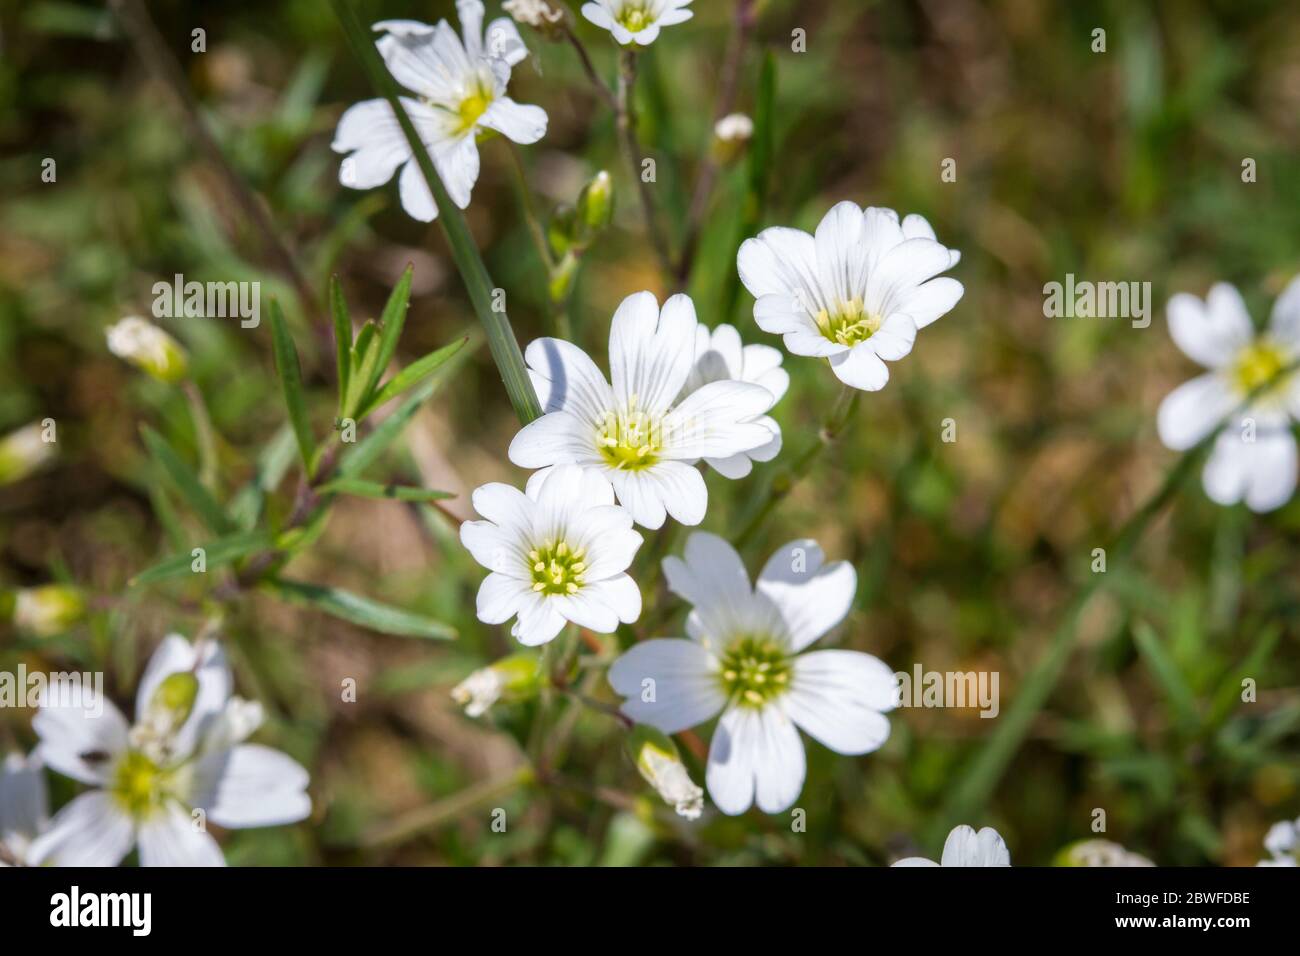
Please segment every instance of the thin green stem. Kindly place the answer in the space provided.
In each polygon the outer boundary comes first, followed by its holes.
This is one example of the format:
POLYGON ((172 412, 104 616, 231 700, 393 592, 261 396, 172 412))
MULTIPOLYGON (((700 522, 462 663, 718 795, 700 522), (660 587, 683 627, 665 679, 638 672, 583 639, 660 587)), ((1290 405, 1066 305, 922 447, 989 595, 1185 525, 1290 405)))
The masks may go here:
POLYGON ((621 143, 629 171, 637 185, 647 232, 665 278, 675 274, 667 240, 662 230, 652 191, 642 172, 643 155, 636 130, 637 120, 634 103, 634 92, 637 74, 637 52, 632 49, 623 49, 620 54, 620 67, 616 115, 621 143))
POLYGON ((534 778, 530 768, 523 768, 470 786, 461 791, 429 805, 412 810, 366 832, 359 843, 366 848, 389 846, 400 843, 423 832, 431 830, 457 819, 481 804, 510 793, 516 789, 531 784, 534 778))
POLYGON ((374 89, 388 100, 433 196, 438 212, 438 221, 443 231, 476 313, 486 332, 490 350, 517 416, 524 425, 540 416, 542 412, 536 393, 528 376, 520 348, 507 314, 462 214, 451 200, 429 154, 399 99, 398 88, 352 6, 347 0, 330 0, 335 12, 374 89))
POLYGON ((538 257, 549 277, 554 270, 556 263, 550 251, 544 229, 537 214, 526 172, 518 147, 510 140, 502 137, 512 161, 512 167, 523 213, 538 257))
POLYGON ((198 448, 200 465, 199 476, 201 484, 210 491, 216 491, 218 467, 215 432, 204 398, 194 381, 186 380, 182 386, 193 421, 198 448))

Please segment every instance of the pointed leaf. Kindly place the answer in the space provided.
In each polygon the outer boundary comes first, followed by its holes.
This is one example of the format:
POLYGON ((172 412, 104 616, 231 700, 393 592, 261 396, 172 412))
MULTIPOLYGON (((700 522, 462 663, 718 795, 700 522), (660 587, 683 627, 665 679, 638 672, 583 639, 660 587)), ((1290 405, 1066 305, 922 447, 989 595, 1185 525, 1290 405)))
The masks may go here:
POLYGON ((278 301, 273 299, 271 303, 271 317, 275 363, 281 382, 290 420, 305 468, 311 471, 315 445, 310 425, 298 356, 278 301))
POLYGON ((181 497, 211 530, 219 534, 226 533, 234 530, 233 522, 203 485, 194 471, 159 433, 146 425, 141 428, 142 437, 151 455, 160 466, 181 497))
POLYGON ((281 578, 273 578, 263 582, 263 588, 288 603, 315 609, 363 627, 391 635, 446 640, 457 638, 457 631, 450 626, 422 615, 390 606, 339 588, 333 588, 281 578))
MULTIPOLYGON (((206 571, 226 565, 257 552, 266 550, 272 546, 271 536, 263 531, 238 533, 209 541, 198 546, 203 549, 206 571)), ((191 573, 194 556, 191 550, 177 553, 152 566, 130 580, 130 586, 147 584, 191 573)))

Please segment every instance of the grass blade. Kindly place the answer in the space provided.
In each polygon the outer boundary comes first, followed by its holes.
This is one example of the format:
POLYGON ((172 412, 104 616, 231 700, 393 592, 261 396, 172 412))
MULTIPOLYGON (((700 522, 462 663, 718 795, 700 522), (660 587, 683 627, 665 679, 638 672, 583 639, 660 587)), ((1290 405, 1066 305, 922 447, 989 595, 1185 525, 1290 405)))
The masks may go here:
POLYGON ((262 583, 263 588, 286 602, 318 610, 357 625, 390 635, 445 640, 455 639, 458 635, 456 630, 450 626, 419 614, 390 606, 339 588, 333 588, 281 578, 271 578, 262 583))
POLYGON ((273 299, 271 303, 271 318, 275 364, 281 381, 290 420, 305 467, 310 474, 315 448, 315 442, 311 431, 298 356, 278 301, 273 299))

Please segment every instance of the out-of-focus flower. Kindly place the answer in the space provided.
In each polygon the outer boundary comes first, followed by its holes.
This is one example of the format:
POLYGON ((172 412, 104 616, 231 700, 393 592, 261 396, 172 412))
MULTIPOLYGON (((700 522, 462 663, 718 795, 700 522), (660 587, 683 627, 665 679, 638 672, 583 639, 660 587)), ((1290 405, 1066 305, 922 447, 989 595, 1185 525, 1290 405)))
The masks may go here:
POLYGON ((1004 840, 993 828, 985 827, 976 832, 971 826, 961 825, 951 831, 945 843, 940 863, 925 858, 911 857, 898 860, 892 865, 896 867, 940 866, 947 867, 1003 867, 1011 865, 1009 851, 1004 840))
POLYGON ((598 468, 612 482, 619 502, 641 526, 657 530, 670 515, 682 524, 696 525, 707 511, 707 490, 702 475, 693 463, 701 459, 722 459, 769 444, 772 431, 759 420, 772 405, 772 393, 760 385, 732 380, 710 382, 677 402, 694 366, 698 322, 691 298, 681 294, 670 297, 661 310, 653 293, 643 292, 625 298, 612 319, 609 343, 612 388, 588 354, 565 340, 546 338, 532 342, 524 354, 545 414, 524 427, 512 441, 508 457, 522 468, 545 469, 566 463, 598 468))
POLYGON ((640 774, 646 781, 677 814, 687 819, 698 819, 702 814, 704 790, 692 781, 675 745, 666 735, 651 727, 639 725, 628 735, 627 748, 640 774))
POLYGON ((1210 371, 1175 388, 1161 403, 1156 421, 1162 443, 1177 452, 1193 447, 1249 398, 1249 405, 1234 416, 1217 438, 1202 475, 1206 494, 1218 504, 1229 505, 1243 500, 1252 511, 1263 512, 1279 508, 1292 497, 1297 483, 1297 448, 1290 417, 1300 418, 1300 375, 1294 374, 1294 365, 1300 358, 1300 279, 1295 278, 1276 301, 1267 331, 1257 336, 1239 291, 1227 282, 1213 286, 1204 301, 1183 292, 1170 299, 1167 311, 1171 337, 1187 356, 1210 371))
POLYGON ((13 593, 12 622, 18 631, 38 637, 46 637, 63 633, 83 618, 86 612, 86 602, 84 594, 77 588, 65 585, 50 584, 32 588, 20 589, 13 593))
POLYGON ((537 28, 544 28, 551 24, 560 22, 564 17, 563 10, 554 8, 547 0, 507 0, 503 4, 503 10, 511 15, 518 22, 537 28))
POLYGON ((107 344, 111 352, 160 381, 171 384, 184 380, 188 372, 188 359, 184 348, 171 336, 153 324, 137 316, 128 316, 106 329, 107 344))
POLYGON ((784 337, 784 345, 792 354, 827 358, 836 376, 850 387, 871 391, 882 389, 889 379, 888 363, 909 355, 917 333, 953 308, 965 291, 959 280, 939 275, 957 264, 961 254, 940 244, 927 220, 912 213, 901 220, 893 209, 869 207, 865 211, 851 202, 840 202, 827 213, 813 235, 793 228, 771 227, 743 243, 737 257, 741 281, 755 298, 754 318, 761 329, 784 337))
POLYGON ((1259 862, 1256 866, 1271 867, 1293 867, 1300 866, 1300 819, 1293 821, 1282 821, 1273 825, 1265 836, 1264 845, 1271 858, 1259 862))
POLYGON ((46 426, 35 421, 0 438, 0 485, 16 482, 35 472, 55 456, 55 442, 46 440, 46 426))
POLYGON ((796 540, 778 550, 765 565, 754 588, 738 553, 722 538, 697 531, 687 540, 684 559, 667 557, 662 565, 670 589, 693 606, 685 624, 689 639, 653 639, 634 645, 610 666, 609 683, 625 699, 621 711, 633 720, 671 734, 700 724, 722 713, 709 750, 706 781, 710 797, 725 814, 740 814, 755 802, 762 811, 775 814, 794 804, 806 777, 805 753, 797 727, 840 754, 864 754, 880 748, 890 733, 887 713, 897 705, 895 676, 882 661, 868 654, 840 649, 800 653, 845 618, 856 590, 856 572, 847 561, 825 564, 821 549, 813 540, 796 540))
POLYGON ((750 117, 741 113, 731 113, 717 121, 714 128, 715 137, 719 140, 726 143, 742 143, 747 141, 753 136, 754 124, 750 117))
POLYGON ((13 865, 34 866, 47 862, 32 852, 32 842, 45 831, 49 823, 48 796, 41 762, 38 756, 25 757, 17 753, 10 753, 0 764, 0 867, 13 865))
POLYGON ((166 637, 149 662, 136 694, 136 726, 130 726, 115 706, 88 687, 61 686, 51 691, 32 724, 41 741, 38 752, 48 767, 96 788, 75 798, 52 819, 47 832, 33 843, 32 852, 66 866, 115 866, 137 844, 144 866, 224 866, 221 849, 206 829, 207 821, 229 828, 270 826, 296 822, 310 814, 307 771, 280 751, 244 742, 262 721, 260 706, 230 696, 232 679, 223 651, 214 643, 191 644, 178 634, 166 637))
POLYGON ((472 718, 480 717, 499 701, 514 702, 525 699, 535 693, 539 686, 540 672, 538 658, 532 653, 522 652, 510 655, 472 673, 451 690, 451 696, 456 703, 464 707, 466 715, 472 718))
MULTIPOLYGON (((759 344, 744 345, 737 330, 729 324, 718 325, 712 332, 701 323, 697 329, 694 365, 678 401, 712 382, 733 380, 753 383, 764 387, 772 396, 770 410, 784 395, 789 385, 789 374, 781 367, 783 356, 779 349, 759 344)), ((776 457, 782 446, 781 429, 775 420, 765 414, 756 420, 770 431, 771 439, 762 446, 723 458, 705 458, 708 464, 727 478, 740 479, 751 473, 753 461, 767 462, 776 457)))
POLYGON ((1058 854, 1056 865, 1076 867, 1151 867, 1155 864, 1144 856, 1129 851, 1119 844, 1104 839, 1092 839, 1077 842, 1066 847, 1058 854))
POLYGON ((600 28, 608 30, 620 45, 634 44, 645 46, 653 42, 659 35, 661 28, 685 22, 693 17, 693 11, 686 9, 693 0, 598 0, 583 4, 581 12, 586 19, 600 28))
MULTIPOLYGON (((455 205, 466 209, 480 170, 477 137, 493 130, 522 145, 538 142, 547 130, 547 115, 540 107, 518 104, 505 95, 512 67, 528 55, 513 21, 499 17, 483 29, 484 5, 478 0, 458 0, 457 7, 464 35, 460 38, 444 19, 433 26, 405 19, 374 23, 374 30, 386 32, 376 45, 394 79, 418 97, 400 99, 455 205)), ((403 209, 416 220, 430 222, 438 216, 433 196, 388 101, 374 98, 351 106, 340 118, 331 149, 349 154, 340 165, 340 183, 351 188, 368 189, 387 183, 400 165, 399 190, 403 209)))
POLYGON ((475 510, 487 520, 463 522, 460 540, 479 563, 490 570, 477 595, 477 617, 486 624, 500 624, 516 616, 511 632, 524 645, 536 646, 553 640, 567 621, 599 633, 612 633, 620 622, 631 623, 638 619, 643 604, 639 587, 626 572, 643 539, 632 527, 632 515, 615 504, 613 487, 597 470, 568 466, 538 472, 528 481, 526 493, 498 482, 476 488, 472 497, 475 510))

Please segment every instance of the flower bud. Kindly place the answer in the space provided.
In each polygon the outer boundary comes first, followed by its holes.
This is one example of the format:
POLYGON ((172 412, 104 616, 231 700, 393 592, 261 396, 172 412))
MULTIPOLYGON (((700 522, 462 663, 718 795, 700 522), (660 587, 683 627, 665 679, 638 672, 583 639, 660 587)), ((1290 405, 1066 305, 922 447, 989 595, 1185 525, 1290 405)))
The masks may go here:
POLYGON ((34 472, 54 456, 56 443, 46 439, 45 428, 39 423, 32 423, 0 438, 0 485, 15 482, 34 472))
POLYGON ((612 178, 606 170, 600 170, 584 188, 580 196, 578 206, 580 219, 588 234, 584 238, 589 239, 609 225, 613 214, 613 193, 612 178))
POLYGON ((1073 867, 1149 867, 1154 865, 1150 860, 1138 854, 1130 852, 1120 845, 1106 840, 1095 839, 1076 842, 1062 849, 1055 858, 1054 865, 1073 867))
POLYGON ((86 610, 86 601, 81 591, 74 587, 54 584, 19 590, 12 595, 12 622, 18 631, 39 637, 53 636, 65 632, 84 617, 86 610))
POLYGON ((170 384, 177 383, 186 377, 188 370, 188 360, 185 350, 175 339, 156 326, 138 317, 130 316, 109 327, 106 332, 108 347, 114 354, 139 368, 159 381, 170 384))
POLYGON ((499 701, 511 703, 523 701, 535 694, 540 684, 540 673, 538 657, 534 653, 520 652, 503 658, 484 668, 474 671, 450 692, 455 702, 465 708, 466 715, 472 718, 480 717, 499 701))
POLYGON ((503 10, 517 22, 548 32, 549 28, 563 20, 564 15, 563 10, 555 8, 549 0, 507 0, 503 4, 503 10))
POLYGON ((703 790, 692 782, 675 744, 664 733, 645 725, 638 725, 630 732, 627 743, 628 751, 641 775, 679 815, 692 820, 699 818, 703 807, 703 790))
POLYGON ((718 120, 714 128, 714 137, 712 148, 716 159, 721 163, 728 163, 738 158, 753 135, 754 129, 753 121, 746 114, 732 113, 718 120))

